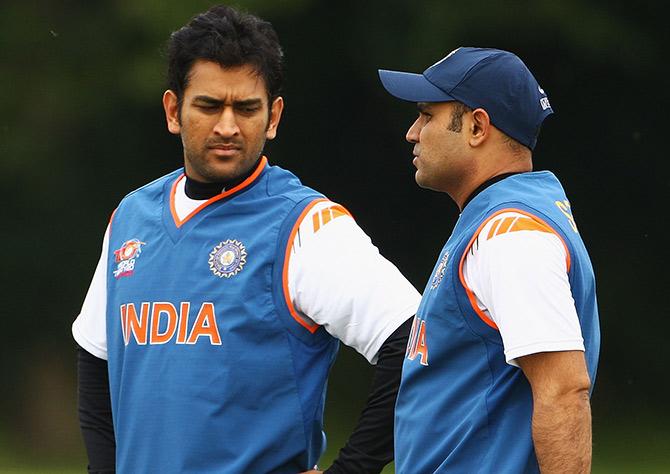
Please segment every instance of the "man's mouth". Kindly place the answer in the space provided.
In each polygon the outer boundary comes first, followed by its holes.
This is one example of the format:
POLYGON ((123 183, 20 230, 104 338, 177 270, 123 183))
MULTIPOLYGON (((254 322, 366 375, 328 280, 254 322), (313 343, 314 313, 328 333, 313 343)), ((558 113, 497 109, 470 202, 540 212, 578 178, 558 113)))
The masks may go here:
POLYGON ((219 156, 229 156, 233 155, 238 152, 241 148, 239 145, 230 143, 220 143, 216 144, 210 144, 206 147, 215 154, 219 156))

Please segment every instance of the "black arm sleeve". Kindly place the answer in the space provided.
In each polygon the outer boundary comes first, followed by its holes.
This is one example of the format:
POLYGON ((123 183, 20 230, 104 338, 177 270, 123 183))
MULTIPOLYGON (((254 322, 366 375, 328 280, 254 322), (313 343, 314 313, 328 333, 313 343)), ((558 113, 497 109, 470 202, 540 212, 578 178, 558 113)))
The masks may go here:
POLYGON ((411 317, 397 329, 381 346, 370 393, 365 407, 354 430, 345 446, 339 451, 338 456, 333 463, 324 473, 328 474, 371 474, 381 472, 385 465, 393 460, 394 440, 393 436, 394 422, 394 409, 400 383, 401 371, 412 321, 411 317))
POLYGON ((112 418, 107 367, 107 361, 97 358, 79 346, 78 351, 78 405, 80 426, 89 461, 88 474, 110 474, 115 472, 115 439, 112 418))

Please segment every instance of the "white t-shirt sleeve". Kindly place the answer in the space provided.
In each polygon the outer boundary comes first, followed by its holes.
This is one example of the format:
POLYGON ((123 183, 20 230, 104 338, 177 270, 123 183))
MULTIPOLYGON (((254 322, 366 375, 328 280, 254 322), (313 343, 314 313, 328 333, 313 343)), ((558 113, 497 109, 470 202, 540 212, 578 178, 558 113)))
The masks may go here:
POLYGON ((101 255, 92 280, 80 312, 72 326, 72 334, 77 343, 84 349, 96 357, 107 360, 106 320, 107 286, 106 276, 107 271, 107 259, 109 244, 109 226, 104 235, 101 255))
POLYGON ((288 264, 288 285, 289 297, 300 317, 324 327, 327 332, 356 350, 372 363, 376 362, 378 350, 385 341, 403 322, 416 313, 421 296, 395 266, 383 257, 368 237, 344 208, 330 201, 322 201, 311 208, 301 221, 293 242, 288 264))
POLYGON ((510 365, 516 365, 515 358, 535 353, 574 350, 584 351, 582 334, 568 278, 568 259, 567 250, 559 236, 541 221, 524 214, 513 212, 507 212, 496 216, 483 227, 464 262, 463 273, 467 287, 473 292, 479 309, 498 326, 503 342, 506 360, 510 365))

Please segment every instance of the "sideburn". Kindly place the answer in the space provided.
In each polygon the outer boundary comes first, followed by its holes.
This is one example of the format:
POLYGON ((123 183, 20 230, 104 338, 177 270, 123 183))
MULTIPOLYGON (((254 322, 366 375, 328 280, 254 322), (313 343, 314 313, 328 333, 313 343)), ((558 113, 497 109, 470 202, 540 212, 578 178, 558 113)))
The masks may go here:
POLYGON ((458 133, 462 132, 463 120, 463 115, 471 110, 471 109, 463 104, 459 103, 455 103, 455 106, 452 112, 451 120, 447 128, 450 132, 451 131, 458 133))

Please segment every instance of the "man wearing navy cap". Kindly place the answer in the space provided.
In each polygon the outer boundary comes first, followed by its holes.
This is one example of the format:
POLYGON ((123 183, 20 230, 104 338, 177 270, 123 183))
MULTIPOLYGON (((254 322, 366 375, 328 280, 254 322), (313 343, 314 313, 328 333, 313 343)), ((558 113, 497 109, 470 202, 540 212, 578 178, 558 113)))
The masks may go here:
POLYGON ((426 287, 410 336, 396 408, 395 435, 397 472, 409 474, 442 473, 574 473, 591 472, 591 421, 589 397, 595 380, 600 342, 599 326, 593 269, 562 186, 552 172, 532 172, 532 155, 543 120, 553 112, 548 97, 519 57, 503 50, 462 47, 419 74, 379 70, 382 84, 393 96, 417 103, 419 115, 405 136, 412 145, 418 186, 448 193, 461 210, 460 218, 441 252, 426 287))

